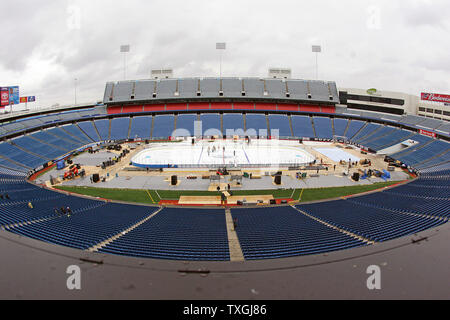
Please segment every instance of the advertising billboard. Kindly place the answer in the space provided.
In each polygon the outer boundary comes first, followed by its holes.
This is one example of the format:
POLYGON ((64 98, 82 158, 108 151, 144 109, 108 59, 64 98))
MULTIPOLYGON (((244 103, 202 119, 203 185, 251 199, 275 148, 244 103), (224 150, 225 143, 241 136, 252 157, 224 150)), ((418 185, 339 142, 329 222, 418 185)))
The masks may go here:
POLYGON ((8 105, 9 105, 10 98, 9 97, 9 87, 0 87, 0 107, 2 107, 2 108, 8 105))
POLYGON ((429 131, 420 129, 419 132, 420 134, 431 137, 436 138, 436 133, 429 131))
POLYGON ((18 105, 20 102, 19 90, 19 86, 12 86, 10 87, 9 88, 9 105, 18 105))
POLYGON ((427 93, 422 93, 421 96, 421 100, 436 102, 449 103, 450 103, 450 95, 443 94, 427 93))

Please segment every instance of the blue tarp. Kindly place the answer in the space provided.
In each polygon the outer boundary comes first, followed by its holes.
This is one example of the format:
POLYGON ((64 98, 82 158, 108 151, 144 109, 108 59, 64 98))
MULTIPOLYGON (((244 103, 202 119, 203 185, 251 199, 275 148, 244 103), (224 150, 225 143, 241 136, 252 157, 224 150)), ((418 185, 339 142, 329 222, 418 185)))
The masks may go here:
POLYGON ((61 160, 57 162, 57 170, 61 170, 65 168, 66 164, 65 165, 65 160, 61 160))

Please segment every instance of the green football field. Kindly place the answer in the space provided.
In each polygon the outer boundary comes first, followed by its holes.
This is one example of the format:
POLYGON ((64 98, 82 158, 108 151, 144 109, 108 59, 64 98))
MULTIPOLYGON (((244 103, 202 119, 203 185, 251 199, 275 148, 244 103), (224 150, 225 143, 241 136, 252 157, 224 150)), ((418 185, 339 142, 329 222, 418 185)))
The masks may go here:
MULTIPOLYGON (((182 191, 160 190, 113 189, 89 187, 65 186, 58 186, 56 189, 73 193, 106 199, 118 201, 130 202, 148 204, 158 204, 160 200, 177 200, 182 196, 211 196, 220 195, 220 192, 196 191, 182 191)), ((363 185, 344 187, 316 188, 314 189, 284 189, 262 190, 243 190, 233 191, 233 195, 272 195, 276 199, 292 199, 302 202, 330 199, 362 193, 371 191, 395 184, 399 182, 384 182, 367 185, 363 185)))

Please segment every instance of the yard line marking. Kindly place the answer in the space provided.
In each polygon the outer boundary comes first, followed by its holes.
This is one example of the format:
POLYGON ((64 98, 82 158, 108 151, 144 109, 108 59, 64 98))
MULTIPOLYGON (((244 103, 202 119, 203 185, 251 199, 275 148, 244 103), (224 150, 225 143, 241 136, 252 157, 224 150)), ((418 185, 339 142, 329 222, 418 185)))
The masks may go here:
POLYGON ((300 203, 304 190, 306 189, 303 188, 301 192, 300 196, 298 200, 300 203))
POLYGON ((150 193, 149 190, 146 190, 147 193, 152 201, 152 203, 156 203, 155 202, 150 193))

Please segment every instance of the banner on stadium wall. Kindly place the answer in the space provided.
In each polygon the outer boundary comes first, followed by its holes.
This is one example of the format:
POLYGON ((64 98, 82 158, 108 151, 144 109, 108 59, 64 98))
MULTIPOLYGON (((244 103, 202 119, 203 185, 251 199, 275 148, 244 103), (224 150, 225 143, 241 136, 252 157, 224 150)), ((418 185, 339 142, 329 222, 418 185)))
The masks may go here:
POLYGON ((436 133, 420 129, 419 132, 420 134, 431 137, 436 138, 436 133))
POLYGON ((9 99, 10 101, 9 94, 9 88, 7 87, 0 87, 0 107, 2 108, 8 105, 9 105, 9 99))
POLYGON ((34 96, 30 96, 26 97, 20 97, 20 103, 36 102, 34 101, 36 101, 36 97, 34 96))
POLYGON ((421 100, 429 101, 446 103, 450 103, 450 95, 441 94, 429 93, 422 93, 421 96, 421 100))
POLYGON ((10 87, 9 88, 9 105, 18 105, 20 102, 19 90, 19 86, 12 86, 10 87))

